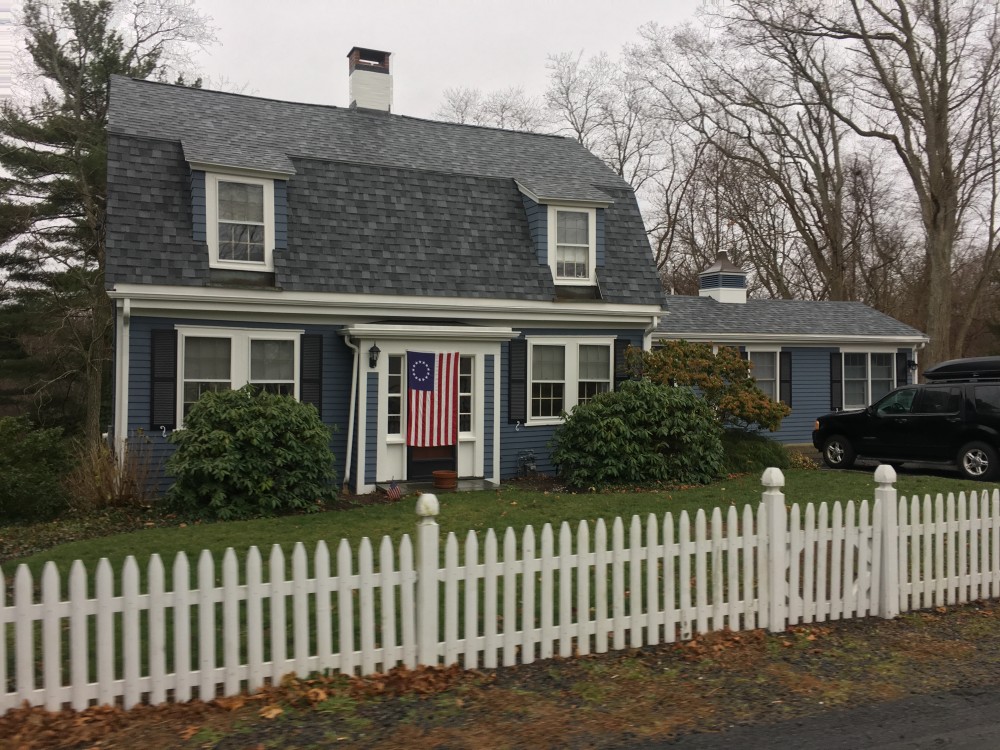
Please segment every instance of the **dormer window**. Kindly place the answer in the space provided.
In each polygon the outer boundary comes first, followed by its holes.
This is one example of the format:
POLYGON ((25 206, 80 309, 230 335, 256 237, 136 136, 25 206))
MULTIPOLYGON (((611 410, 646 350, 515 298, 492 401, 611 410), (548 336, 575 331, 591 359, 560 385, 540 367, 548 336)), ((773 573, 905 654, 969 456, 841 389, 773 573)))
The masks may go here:
POLYGON ((596 283, 596 211, 592 208, 576 208, 549 206, 548 226, 549 230, 549 261, 553 274, 553 279, 556 284, 576 285, 592 285, 596 283))
POLYGON ((208 174, 206 180, 206 232, 210 255, 210 265, 214 268, 269 271, 273 270, 273 252, 275 241, 274 180, 260 178, 215 174, 208 174))

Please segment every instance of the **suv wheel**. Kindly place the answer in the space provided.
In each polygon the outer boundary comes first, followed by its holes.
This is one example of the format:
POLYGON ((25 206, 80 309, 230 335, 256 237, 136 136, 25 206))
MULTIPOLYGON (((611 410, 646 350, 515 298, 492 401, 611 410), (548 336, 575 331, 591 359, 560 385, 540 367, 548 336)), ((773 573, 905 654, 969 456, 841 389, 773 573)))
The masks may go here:
POLYGON ((983 442, 973 442, 966 445, 960 450, 957 461, 959 471, 965 478, 977 480, 988 480, 996 474, 998 466, 998 455, 996 450, 988 444, 983 442))
POLYGON ((827 439, 823 448, 823 457, 824 461, 830 468, 839 469, 847 469, 854 465, 856 454, 848 439, 841 435, 834 435, 827 439))

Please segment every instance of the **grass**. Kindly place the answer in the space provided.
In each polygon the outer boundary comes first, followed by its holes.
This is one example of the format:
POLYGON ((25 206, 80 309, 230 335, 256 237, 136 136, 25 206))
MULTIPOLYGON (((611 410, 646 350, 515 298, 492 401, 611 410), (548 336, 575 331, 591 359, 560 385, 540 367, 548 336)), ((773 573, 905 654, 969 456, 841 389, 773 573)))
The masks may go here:
MULTIPOLYGON (((105 556, 118 571, 127 555, 135 555, 142 568, 150 555, 159 552, 168 568, 177 552, 185 551, 194 565, 196 555, 206 548, 219 560, 227 547, 233 547, 241 557, 252 544, 258 546, 266 558, 270 545, 279 544, 289 552, 296 542, 303 542, 310 551, 319 540, 326 540, 334 556, 336 544, 344 537, 354 546, 365 536, 377 543, 384 534, 396 539, 415 532, 414 496, 393 505, 370 505, 341 511, 224 523, 197 523, 146 529, 130 533, 83 539, 55 546, 39 553, 6 562, 2 568, 10 577, 18 564, 26 563, 37 576, 47 560, 54 561, 60 570, 67 573, 73 561, 80 558, 90 571, 105 556)), ((508 526, 520 529, 531 524, 538 530, 546 523, 570 522, 642 515, 759 503, 761 488, 758 474, 734 477, 708 485, 653 491, 583 493, 529 490, 511 484, 498 490, 442 494, 438 522, 443 533, 454 532, 461 538, 470 530, 484 532, 491 527, 500 533, 508 526)), ((810 470, 788 470, 785 491, 789 503, 873 499, 874 483, 871 472, 830 472, 810 470)), ((896 485, 900 495, 983 490, 988 485, 937 476, 902 475, 896 485)), ((0 533, 31 533, 28 527, 0 527, 0 533)))

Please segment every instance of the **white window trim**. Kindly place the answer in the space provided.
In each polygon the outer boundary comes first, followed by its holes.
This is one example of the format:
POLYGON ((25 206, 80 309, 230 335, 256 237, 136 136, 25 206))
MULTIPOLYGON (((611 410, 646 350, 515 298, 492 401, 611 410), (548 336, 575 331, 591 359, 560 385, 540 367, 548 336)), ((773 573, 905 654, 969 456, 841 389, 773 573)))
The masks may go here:
POLYGON ((292 341, 294 346, 293 355, 294 397, 299 400, 301 383, 300 362, 300 340, 304 330, 247 328, 230 328, 202 326, 183 326, 177 325, 177 366, 176 411, 179 422, 183 422, 185 343, 187 337, 216 338, 225 338, 230 340, 230 380, 232 389, 237 390, 250 382, 250 342, 256 340, 277 340, 292 341))
POLYGON ((886 347, 882 348, 856 349, 841 349, 841 373, 842 407, 845 410, 863 409, 875 402, 872 396, 872 381, 871 354, 885 354, 890 355, 891 371, 891 383, 890 392, 897 387, 898 377, 896 370, 896 359, 897 349, 886 347), (848 354, 862 354, 866 355, 865 403, 861 405, 848 404, 847 399, 846 384, 848 379, 846 375, 846 364, 843 356, 848 354))
POLYGON ((597 243, 596 222, 596 208, 584 208, 566 205, 548 205, 548 258, 554 285, 574 285, 579 286, 596 285, 597 281, 596 264, 596 247, 597 243), (588 214, 588 235, 589 245, 588 262, 589 278, 559 278, 556 273, 557 267, 557 215, 558 211, 566 211, 588 214))
POLYGON ((274 180, 233 174, 215 173, 206 173, 206 235, 209 252, 210 268, 269 272, 274 270, 273 257, 275 235, 274 180), (219 259, 218 222, 218 185, 220 181, 263 186, 264 234, 264 263, 244 261, 223 260, 219 259))
POLYGON ((546 346, 563 346, 565 354, 564 391, 564 412, 569 413, 577 406, 579 381, 579 346, 584 345, 600 345, 609 347, 609 381, 611 390, 614 390, 614 347, 615 337, 587 337, 577 338, 533 336, 527 338, 528 345, 527 368, 527 406, 528 416, 526 426, 559 425, 564 421, 559 417, 534 417, 532 413, 533 359, 533 349, 535 345, 546 346))
MULTIPOLYGON (((778 403, 783 403, 780 398, 781 384, 781 347, 744 346, 744 351, 747 356, 747 362, 750 363, 750 355, 753 353, 769 353, 774 355, 775 363, 775 376, 774 380, 775 386, 775 391, 774 400, 778 403)), ((753 372, 753 368, 748 368, 750 377, 754 377, 756 382, 756 377, 753 372)))

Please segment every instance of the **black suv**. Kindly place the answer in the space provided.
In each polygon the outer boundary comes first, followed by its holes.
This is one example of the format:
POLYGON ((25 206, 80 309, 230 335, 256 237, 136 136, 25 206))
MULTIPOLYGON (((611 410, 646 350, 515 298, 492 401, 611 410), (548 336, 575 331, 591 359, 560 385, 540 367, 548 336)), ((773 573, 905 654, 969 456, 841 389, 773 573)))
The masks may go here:
POLYGON ((924 374, 929 383, 900 387, 865 409, 834 412, 816 419, 813 435, 813 445, 822 452, 825 463, 832 468, 850 468, 858 456, 899 464, 908 461, 953 463, 966 478, 988 480, 1000 475, 1000 357, 950 360, 927 370, 924 374))

